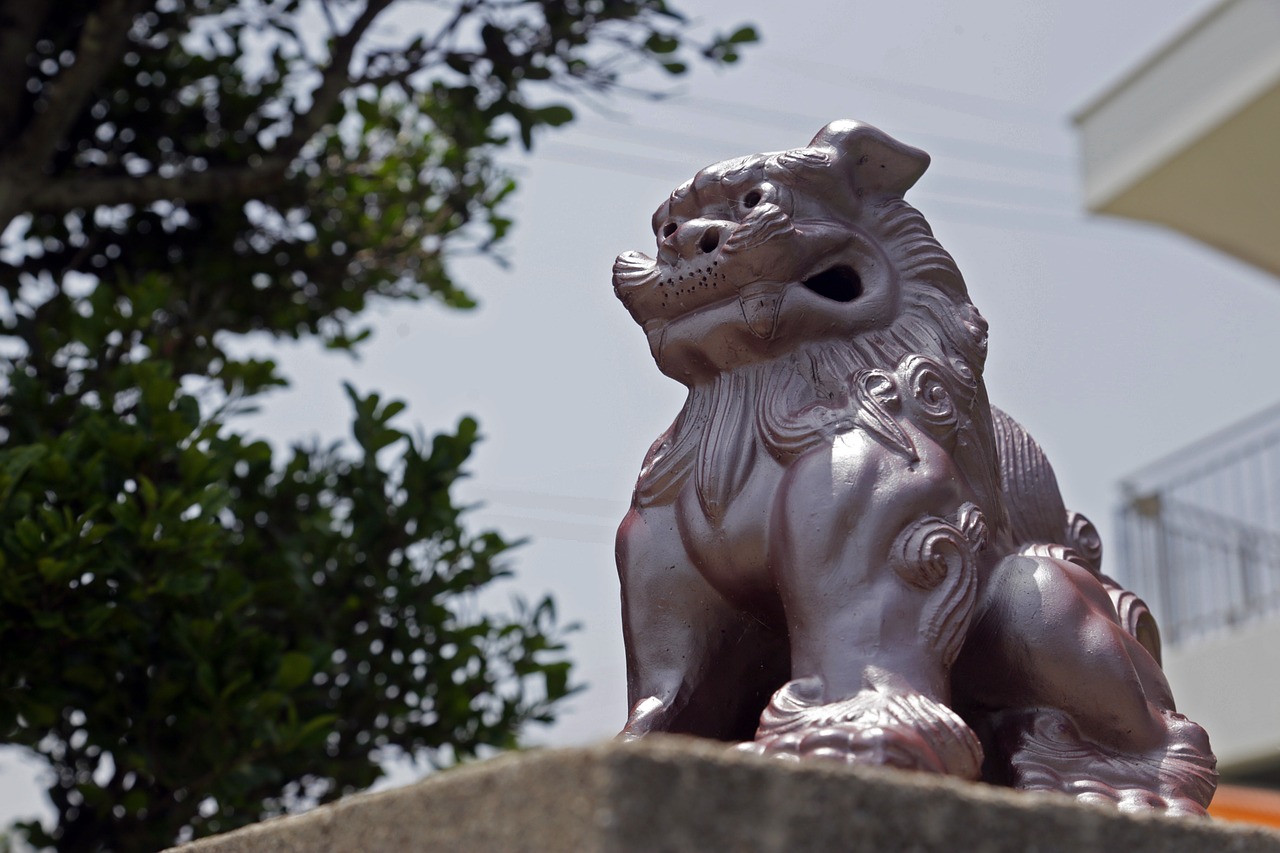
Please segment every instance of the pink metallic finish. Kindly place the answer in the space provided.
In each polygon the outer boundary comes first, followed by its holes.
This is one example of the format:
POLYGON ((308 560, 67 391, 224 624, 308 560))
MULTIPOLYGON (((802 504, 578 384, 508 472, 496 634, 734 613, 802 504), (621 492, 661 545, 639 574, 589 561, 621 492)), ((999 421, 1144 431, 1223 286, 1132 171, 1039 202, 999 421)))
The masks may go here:
POLYGON ((1088 520, 1064 507, 1052 469, 1037 444, 1015 421, 989 405, 982 376, 987 330, 952 259, 903 195, 927 169, 929 156, 867 125, 843 120, 828 125, 804 148, 710 165, 673 192, 653 216, 658 254, 623 253, 614 267, 614 289, 646 335, 659 369, 688 387, 688 400, 669 430, 650 449, 617 540, 631 708, 624 739, 664 730, 738 742, 743 749, 793 759, 821 758, 923 770, 1114 803, 1126 809, 1203 815, 1217 780, 1204 730, 1179 715, 1158 663, 1159 636, 1146 605, 1100 573, 1101 543, 1088 520))

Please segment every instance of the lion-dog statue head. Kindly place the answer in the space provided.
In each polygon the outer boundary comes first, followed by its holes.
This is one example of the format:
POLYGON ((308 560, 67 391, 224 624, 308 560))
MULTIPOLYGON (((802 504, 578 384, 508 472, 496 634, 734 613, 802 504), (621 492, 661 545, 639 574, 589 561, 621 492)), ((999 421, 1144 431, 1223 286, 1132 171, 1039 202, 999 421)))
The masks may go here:
POLYGON ((749 752, 899 766, 1110 800, 1126 806, 1200 814, 1213 791, 1213 758, 1201 728, 1177 715, 1158 663, 1158 635, 1145 605, 1101 574, 1096 532, 1081 515, 1066 512, 1051 468, 1038 446, 1015 421, 989 405, 982 377, 988 331, 954 262, 904 195, 927 170, 929 156, 862 122, 829 123, 803 148, 730 160, 710 166, 676 189, 653 215, 657 257, 625 252, 614 264, 614 290, 644 332, 658 367, 690 390, 683 411, 649 451, 618 539, 631 709, 624 737, 671 730, 744 743, 749 752))
MULTIPOLYGON (((762 438, 774 449, 796 450, 840 427, 849 402, 849 378, 862 368, 893 368, 908 354, 926 355, 963 411, 955 413, 959 461, 985 498, 989 522, 1002 518, 990 412, 980 377, 986 353, 987 324, 970 301, 962 275, 918 211, 902 199, 928 167, 929 155, 859 121, 838 121, 826 126, 806 148, 731 160, 708 167, 673 192, 652 218, 659 249, 655 260, 635 251, 622 254, 614 265, 614 290, 644 331, 660 370, 694 390, 694 409, 718 382, 760 384, 769 392, 757 397, 762 438)), ((734 387, 732 396, 757 396, 734 387)))

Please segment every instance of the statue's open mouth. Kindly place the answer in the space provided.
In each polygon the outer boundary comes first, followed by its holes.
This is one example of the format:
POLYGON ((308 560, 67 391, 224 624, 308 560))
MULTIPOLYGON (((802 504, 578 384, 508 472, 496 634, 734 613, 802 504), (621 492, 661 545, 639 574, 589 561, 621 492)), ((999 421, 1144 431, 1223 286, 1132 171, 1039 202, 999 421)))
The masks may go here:
POLYGON ((845 263, 827 269, 805 279, 801 284, 807 289, 819 295, 837 302, 844 303, 852 302, 862 295, 863 289, 861 278, 853 268, 845 263))
MULTIPOLYGON (((745 321, 753 334, 762 339, 770 339, 775 333, 783 294, 787 287, 786 283, 761 280, 743 286, 739 291, 739 301, 745 321)), ((861 278, 849 264, 837 264, 803 280, 799 284, 817 295, 841 303, 850 303, 862 295, 863 289, 861 278)))

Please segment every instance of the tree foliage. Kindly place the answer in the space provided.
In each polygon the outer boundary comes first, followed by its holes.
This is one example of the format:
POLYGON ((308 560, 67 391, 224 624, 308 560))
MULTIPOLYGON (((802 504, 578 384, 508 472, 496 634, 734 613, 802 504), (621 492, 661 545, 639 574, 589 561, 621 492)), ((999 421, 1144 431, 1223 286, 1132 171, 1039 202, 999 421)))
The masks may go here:
POLYGON ((352 351, 367 334, 357 322, 369 299, 432 300, 461 309, 473 303, 450 275, 449 259, 463 252, 494 253, 511 226, 503 205, 515 186, 496 160, 504 148, 573 119, 570 103, 609 95, 635 70, 682 74, 693 56, 729 63, 755 35, 749 27, 697 41, 686 18, 661 0, 62 0, 58 2, 0 1, 0 438, 0 737, 48 759, 56 827, 25 826, 33 842, 65 851, 153 849, 370 785, 396 750, 443 763, 486 746, 511 747, 525 722, 550 719, 571 682, 550 600, 502 614, 481 610, 473 593, 506 572, 507 542, 494 532, 468 533, 450 494, 478 435, 472 419, 430 439, 397 424, 404 404, 350 389, 353 442, 276 449, 235 429, 236 414, 284 380, 273 361, 240 356, 234 343, 248 333, 319 340, 352 351))

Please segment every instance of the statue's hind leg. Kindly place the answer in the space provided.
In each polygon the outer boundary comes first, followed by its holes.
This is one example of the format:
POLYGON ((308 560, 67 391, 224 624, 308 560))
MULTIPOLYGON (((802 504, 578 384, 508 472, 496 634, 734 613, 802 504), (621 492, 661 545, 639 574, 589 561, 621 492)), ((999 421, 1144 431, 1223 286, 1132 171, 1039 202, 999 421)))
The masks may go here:
POLYGON ((1161 810, 1185 814, 1203 814, 1214 789, 1215 763, 1204 730, 1176 712, 1168 684, 1154 659, 1121 625, 1104 586, 1088 571, 1069 562, 1044 556, 1011 556, 1001 562, 984 584, 977 615, 954 673, 958 704, 982 731, 988 755, 987 777, 1022 789, 1062 791, 1085 801, 1108 801, 1130 810, 1161 810))

